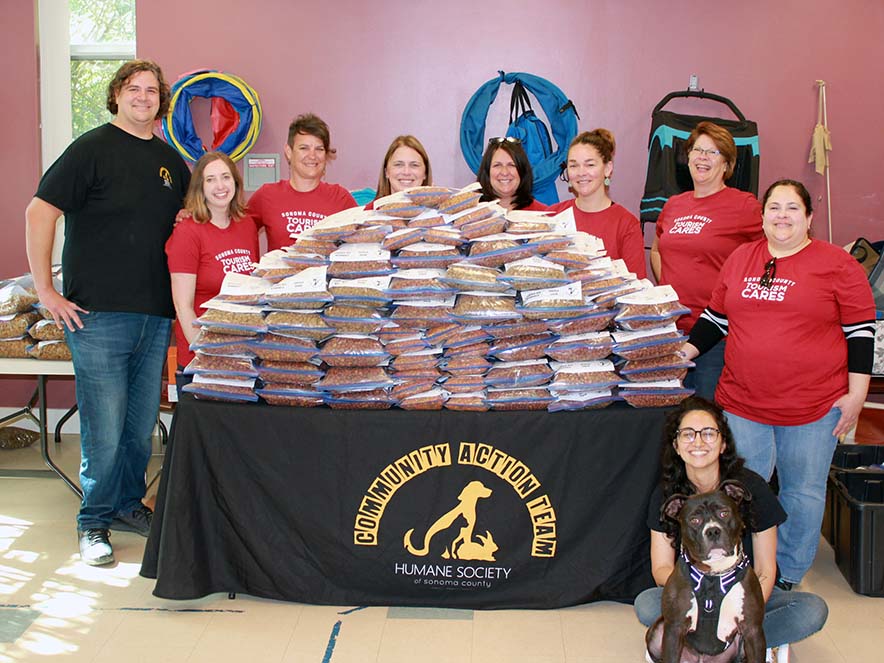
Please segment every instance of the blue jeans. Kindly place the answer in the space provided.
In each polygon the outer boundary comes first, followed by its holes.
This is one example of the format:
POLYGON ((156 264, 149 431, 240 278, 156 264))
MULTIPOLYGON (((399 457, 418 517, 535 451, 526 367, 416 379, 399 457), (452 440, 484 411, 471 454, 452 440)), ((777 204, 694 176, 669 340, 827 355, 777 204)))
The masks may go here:
POLYGON ((135 313, 92 312, 80 315, 85 327, 74 332, 64 330, 71 352, 75 373, 81 432, 81 454, 80 481, 84 496, 77 519, 79 529, 106 528, 117 514, 131 511, 140 505, 146 490, 145 473, 151 452, 151 435, 158 416, 162 372, 170 336, 171 320, 161 317, 135 313))
POLYGON ((684 386, 695 390, 695 395, 702 397, 710 401, 714 401, 715 391, 724 366, 725 339, 724 338, 704 354, 694 359, 695 367, 689 370, 684 380, 684 386))
POLYGON ((747 460, 745 466, 769 480, 776 466, 779 483, 779 500, 789 518, 778 528, 777 561, 782 579, 798 584, 811 566, 817 550, 824 511, 827 478, 837 440, 832 433, 841 415, 840 409, 833 408, 818 421, 796 426, 773 426, 752 421, 727 412, 726 416, 734 437, 737 453, 747 460))
MULTIPOLYGON (((767 647, 774 647, 802 640, 821 630, 827 619, 828 607, 824 600, 815 594, 793 591, 786 592, 774 586, 773 591, 766 604, 763 625, 767 647)), ((660 616, 663 587, 654 587, 639 594, 635 599, 634 608, 639 621, 646 626, 651 626, 660 616)))

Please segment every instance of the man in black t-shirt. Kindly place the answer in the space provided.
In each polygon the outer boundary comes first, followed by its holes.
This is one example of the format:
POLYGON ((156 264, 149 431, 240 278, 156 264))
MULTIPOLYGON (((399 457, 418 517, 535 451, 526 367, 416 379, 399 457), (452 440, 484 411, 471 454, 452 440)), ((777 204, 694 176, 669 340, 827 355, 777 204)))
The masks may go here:
POLYGON ((40 300, 65 332, 74 365, 81 429, 81 455, 80 481, 84 496, 78 516, 79 550, 84 563, 100 566, 114 561, 108 528, 148 535, 152 513, 142 502, 146 490, 145 473, 151 450, 150 439, 159 407, 161 377, 174 311, 164 247, 190 181, 189 169, 175 150, 153 134, 154 123, 168 108, 170 92, 158 64, 136 59, 121 66, 108 86, 107 106, 114 120, 90 131, 74 141, 44 175, 25 215, 28 260, 40 300), (54 289, 50 270, 56 221, 65 214, 65 243, 62 256, 63 295, 54 289))

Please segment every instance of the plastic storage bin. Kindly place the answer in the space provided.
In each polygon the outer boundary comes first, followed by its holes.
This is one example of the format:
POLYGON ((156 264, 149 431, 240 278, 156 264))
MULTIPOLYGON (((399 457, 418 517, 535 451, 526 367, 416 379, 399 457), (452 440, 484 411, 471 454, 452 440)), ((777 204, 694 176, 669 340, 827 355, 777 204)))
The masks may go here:
POLYGON ((832 481, 846 470, 853 472, 879 474, 884 475, 880 470, 857 470, 856 468, 861 466, 866 467, 871 465, 884 463, 884 446, 878 446, 847 444, 839 444, 834 451, 829 480, 827 484, 826 507, 821 527, 821 534, 835 548, 833 521, 835 498, 832 481))
POLYGON ((829 488, 833 495, 832 525, 833 545, 837 565, 854 591, 867 596, 884 596, 884 471, 836 470, 830 473, 829 488))

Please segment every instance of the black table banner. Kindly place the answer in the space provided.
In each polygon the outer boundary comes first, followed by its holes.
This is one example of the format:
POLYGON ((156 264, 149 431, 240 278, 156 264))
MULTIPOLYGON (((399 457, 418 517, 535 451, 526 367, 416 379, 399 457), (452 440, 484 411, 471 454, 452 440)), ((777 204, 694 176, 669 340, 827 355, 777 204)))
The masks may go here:
POLYGON ((187 396, 176 409, 151 531, 140 574, 157 579, 154 595, 167 599, 191 599, 217 592, 234 592, 276 599, 331 605, 400 605, 472 608, 552 608, 601 600, 629 601, 652 584, 645 513, 649 494, 659 478, 659 443, 664 410, 634 409, 618 404, 599 411, 559 412, 349 411, 196 401, 187 396))

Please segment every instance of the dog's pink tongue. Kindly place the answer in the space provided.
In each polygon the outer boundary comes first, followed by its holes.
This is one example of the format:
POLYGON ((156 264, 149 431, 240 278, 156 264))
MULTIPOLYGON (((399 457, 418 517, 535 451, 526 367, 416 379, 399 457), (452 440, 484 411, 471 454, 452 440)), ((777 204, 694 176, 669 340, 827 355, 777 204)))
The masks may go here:
POLYGON ((716 548, 709 551, 708 561, 718 561, 722 559, 727 556, 727 552, 721 548, 716 548))

